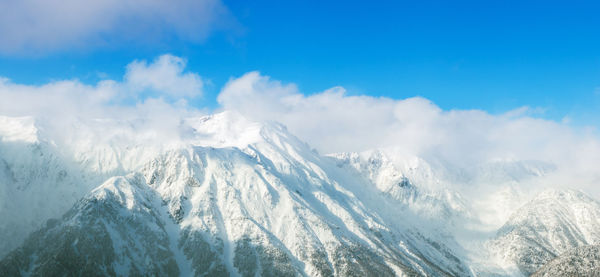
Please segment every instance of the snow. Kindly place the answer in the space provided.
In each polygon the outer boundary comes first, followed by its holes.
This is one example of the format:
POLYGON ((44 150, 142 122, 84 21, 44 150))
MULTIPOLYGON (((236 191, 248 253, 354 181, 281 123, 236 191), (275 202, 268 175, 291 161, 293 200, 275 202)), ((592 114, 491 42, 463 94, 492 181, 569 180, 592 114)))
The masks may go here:
POLYGON ((184 121, 190 129, 187 134, 188 143, 199 146, 207 146, 220 148, 231 147, 244 148, 249 145, 263 140, 261 133, 262 125, 256 122, 249 121, 236 112, 228 111, 217 114, 198 118, 189 118, 184 121))

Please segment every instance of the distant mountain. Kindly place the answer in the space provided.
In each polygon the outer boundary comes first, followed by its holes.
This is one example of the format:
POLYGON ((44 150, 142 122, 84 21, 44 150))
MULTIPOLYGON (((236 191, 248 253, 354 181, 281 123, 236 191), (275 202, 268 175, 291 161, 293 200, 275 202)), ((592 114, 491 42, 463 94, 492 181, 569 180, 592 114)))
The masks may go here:
POLYGON ((579 191, 571 190, 560 190, 550 189, 542 193, 517 211, 499 230, 496 238, 489 242, 489 248, 500 256, 506 261, 514 262, 522 273, 526 275, 531 275, 545 264, 560 255, 572 249, 600 242, 600 203, 579 191))
POLYGON ((396 207, 410 211, 423 218, 433 221, 438 221, 448 224, 457 218, 468 218, 472 216, 467 203, 458 192, 448 189, 441 174, 434 169, 425 161, 417 157, 406 157, 398 161, 393 150, 374 150, 360 153, 342 153, 331 155, 336 161, 337 166, 356 173, 356 178, 361 178, 365 183, 370 184, 388 198, 394 200, 396 207))

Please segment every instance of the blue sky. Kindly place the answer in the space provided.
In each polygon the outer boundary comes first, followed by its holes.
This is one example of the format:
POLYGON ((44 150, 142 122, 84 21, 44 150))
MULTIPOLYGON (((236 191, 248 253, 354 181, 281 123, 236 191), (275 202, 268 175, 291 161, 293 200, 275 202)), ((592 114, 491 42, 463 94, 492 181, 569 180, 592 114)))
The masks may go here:
POLYGON ((350 94, 380 96, 399 99, 415 96, 428 98, 444 109, 482 109, 494 114, 524 106, 534 107, 540 117, 560 120, 566 116, 578 124, 596 125, 600 115, 600 5, 593 1, 367 1, 244 1, 224 1, 228 16, 222 19, 201 39, 191 39, 167 28, 156 35, 155 30, 162 27, 136 29, 144 39, 139 43, 107 39, 110 43, 65 43, 51 49, 44 49, 45 44, 26 51, 5 51, 0 54, 0 75, 19 83, 40 84, 55 80, 76 78, 87 83, 94 83, 103 78, 121 79, 126 65, 136 59, 151 60, 165 52, 188 59, 188 69, 211 81, 201 98, 193 100, 193 105, 216 107, 216 95, 229 79, 254 70, 278 80, 295 83, 304 94, 319 92, 334 86, 344 86, 350 94))

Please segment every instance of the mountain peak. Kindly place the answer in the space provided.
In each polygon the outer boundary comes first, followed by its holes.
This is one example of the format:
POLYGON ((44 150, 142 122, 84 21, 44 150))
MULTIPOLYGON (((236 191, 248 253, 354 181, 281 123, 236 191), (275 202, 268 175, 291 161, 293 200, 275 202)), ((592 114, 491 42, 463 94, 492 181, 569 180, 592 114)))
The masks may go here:
POLYGON ((187 118, 183 120, 184 128, 187 127, 184 138, 189 139, 192 144, 200 146, 225 147, 234 147, 243 148, 250 144, 255 143, 262 140, 261 131, 265 125, 257 122, 250 121, 237 112, 226 111, 216 114, 194 118, 187 118))

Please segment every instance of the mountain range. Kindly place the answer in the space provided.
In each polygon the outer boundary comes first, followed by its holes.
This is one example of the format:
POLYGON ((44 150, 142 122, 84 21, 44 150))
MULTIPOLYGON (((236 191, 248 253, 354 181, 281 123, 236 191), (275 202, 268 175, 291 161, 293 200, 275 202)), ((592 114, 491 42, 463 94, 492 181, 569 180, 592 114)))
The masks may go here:
POLYGON ((0 276, 469 276, 554 276, 598 273, 598 245, 600 238, 600 202, 581 191, 561 188, 527 189, 530 184, 555 170, 554 165, 538 161, 494 161, 468 167, 453 165, 439 159, 409 155, 399 147, 353 152, 320 154, 277 122, 254 122, 235 112, 228 111, 207 116, 183 119, 167 131, 146 130, 143 121, 117 121, 113 119, 75 120, 61 131, 49 123, 30 117, 0 117, 0 242, 0 276))

